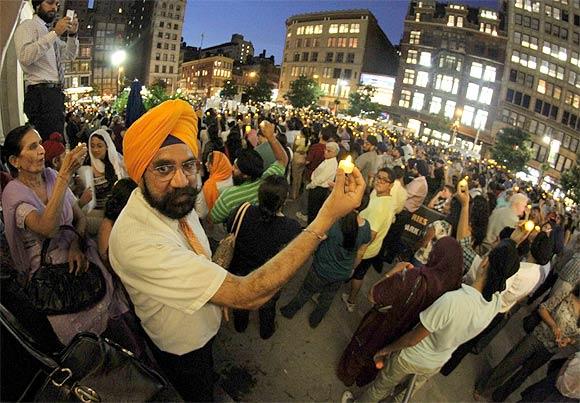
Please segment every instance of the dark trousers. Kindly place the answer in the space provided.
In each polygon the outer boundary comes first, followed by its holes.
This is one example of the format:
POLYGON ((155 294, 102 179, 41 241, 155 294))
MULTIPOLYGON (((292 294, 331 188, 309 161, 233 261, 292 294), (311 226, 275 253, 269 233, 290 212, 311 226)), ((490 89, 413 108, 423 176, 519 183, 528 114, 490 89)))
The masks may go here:
POLYGON ((185 401, 206 402, 210 402, 214 400, 213 396, 214 380, 214 369, 212 348, 214 337, 201 348, 182 355, 176 355, 162 351, 155 347, 154 354, 157 361, 166 376, 185 401))
POLYGON ((532 334, 525 336, 519 344, 514 347, 498 365, 493 369, 491 374, 477 383, 476 388, 477 392, 484 395, 492 392, 493 401, 505 401, 509 395, 519 388, 528 377, 530 375, 549 361, 554 354, 548 351, 540 341, 532 334))
MULTIPOLYGON (((268 339, 274 334, 275 330, 276 302, 279 299, 280 293, 278 293, 258 310, 259 316, 260 335, 262 339, 268 339)), ((233 310, 234 324, 236 331, 240 332, 244 332, 247 328, 249 321, 249 317, 250 311, 246 310, 233 310)))
POLYGON ((314 220, 329 194, 329 189, 321 187, 316 187, 309 190, 308 195, 308 202, 307 209, 308 223, 310 223, 314 220))
POLYGON ((36 129, 44 141, 54 132, 58 132, 64 136, 64 125, 65 121, 64 110, 64 104, 65 98, 63 93, 60 89, 44 87, 32 86, 27 89, 24 98, 24 111, 30 122, 36 129))
POLYGON ((282 308, 281 311, 284 316, 290 318, 294 316, 315 293, 320 293, 316 307, 311 314, 309 321, 311 326, 317 326, 325 316, 328 311, 337 292, 344 283, 342 280, 328 280, 318 275, 313 268, 308 273, 299 291, 289 304, 282 308))

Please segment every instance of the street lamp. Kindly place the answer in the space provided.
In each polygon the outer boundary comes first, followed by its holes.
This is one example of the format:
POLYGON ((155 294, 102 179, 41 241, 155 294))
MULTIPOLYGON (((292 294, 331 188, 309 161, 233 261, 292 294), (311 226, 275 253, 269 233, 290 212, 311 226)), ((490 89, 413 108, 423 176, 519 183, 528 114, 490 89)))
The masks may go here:
POLYGON ((114 52, 113 52, 111 56, 111 62, 114 67, 117 67, 118 72, 117 77, 116 92, 118 96, 119 90, 120 80, 121 74, 124 70, 122 64, 125 62, 127 54, 124 50, 118 50, 114 52))

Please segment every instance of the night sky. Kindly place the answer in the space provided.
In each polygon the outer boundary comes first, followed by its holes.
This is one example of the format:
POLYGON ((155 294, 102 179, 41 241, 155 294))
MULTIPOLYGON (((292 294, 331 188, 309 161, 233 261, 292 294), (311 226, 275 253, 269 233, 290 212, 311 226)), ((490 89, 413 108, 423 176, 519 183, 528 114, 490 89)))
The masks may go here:
MULTIPOLYGON (((229 41, 233 33, 239 33, 253 43, 256 56, 266 48, 267 56, 274 54, 276 63, 280 63, 284 47, 285 33, 285 22, 288 17, 295 14, 331 10, 358 9, 368 9, 374 14, 383 30, 394 45, 399 43, 403 29, 403 21, 408 9, 409 0, 369 0, 365 1, 339 0, 260 0, 188 0, 183 31, 183 36, 188 45, 195 46, 200 46, 201 34, 204 33, 203 47, 213 46, 229 41)), ((498 0, 460 0, 453 2, 496 8, 498 0)))

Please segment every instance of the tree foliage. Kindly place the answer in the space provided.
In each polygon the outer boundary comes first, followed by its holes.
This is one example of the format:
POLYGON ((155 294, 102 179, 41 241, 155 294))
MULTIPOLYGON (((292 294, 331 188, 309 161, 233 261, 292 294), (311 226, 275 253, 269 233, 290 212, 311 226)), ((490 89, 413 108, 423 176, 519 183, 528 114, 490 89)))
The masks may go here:
POLYGON ((158 105, 167 100, 174 99, 180 99, 190 102, 181 92, 177 92, 173 94, 168 94, 166 90, 166 85, 164 85, 164 81, 160 80, 148 88, 148 94, 144 97, 143 102, 145 109, 148 110, 158 105))
POLYGON ((511 127, 500 130, 496 135, 496 140, 491 152, 492 158, 512 171, 524 171, 528 162, 531 158, 532 153, 530 147, 531 141, 530 134, 518 128, 511 127))
POLYGON ((220 94, 221 97, 225 99, 233 99, 238 93, 238 88, 234 81, 233 80, 229 80, 225 82, 220 94))
POLYGON ((119 93, 112 107, 112 108, 117 114, 121 114, 125 111, 127 104, 129 94, 130 90, 128 89, 124 89, 123 91, 119 93))
POLYGON ((349 107, 346 113, 352 116, 367 117, 373 119, 377 118, 380 114, 382 110, 381 105, 372 101, 372 97, 376 94, 376 88, 370 85, 361 86, 356 92, 349 94, 349 107))
POLYGON ((286 99, 296 108, 305 107, 315 105, 322 94, 320 87, 317 82, 303 75, 296 80, 290 83, 290 89, 284 97, 286 99))
POLYGON ((560 181, 565 194, 577 203, 580 203, 580 165, 577 165, 572 168, 562 173, 560 181))
POLYGON ((255 102, 263 102, 270 101, 272 97, 272 86, 267 82, 266 78, 262 76, 255 85, 248 87, 246 91, 249 99, 255 102))

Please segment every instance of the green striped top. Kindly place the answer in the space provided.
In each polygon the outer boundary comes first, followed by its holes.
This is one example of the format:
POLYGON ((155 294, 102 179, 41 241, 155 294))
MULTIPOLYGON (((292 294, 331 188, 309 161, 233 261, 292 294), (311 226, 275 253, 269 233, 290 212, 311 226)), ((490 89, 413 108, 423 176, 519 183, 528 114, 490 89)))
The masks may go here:
POLYGON ((229 187, 223 190, 211 211, 210 216, 212 223, 219 223, 225 222, 231 213, 243 203, 248 202, 254 205, 258 203, 258 190, 263 178, 272 175, 277 175, 284 176, 285 172, 285 167, 277 161, 276 161, 265 171, 260 179, 244 183, 242 185, 229 187))

